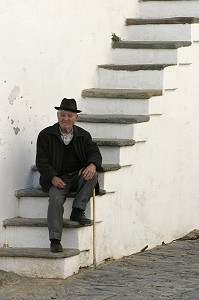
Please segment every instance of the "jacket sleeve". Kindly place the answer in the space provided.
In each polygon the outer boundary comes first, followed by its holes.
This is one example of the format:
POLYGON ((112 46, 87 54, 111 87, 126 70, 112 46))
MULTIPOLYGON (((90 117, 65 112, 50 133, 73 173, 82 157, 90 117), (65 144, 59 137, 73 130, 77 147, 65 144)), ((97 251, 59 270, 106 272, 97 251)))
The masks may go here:
POLYGON ((36 161, 36 165, 38 170, 45 182, 51 182, 52 178, 55 176, 57 176, 57 173, 53 168, 49 162, 49 152, 48 154, 49 148, 49 142, 48 137, 43 131, 39 133, 37 141, 36 161))
POLYGON ((96 143, 93 141, 91 136, 90 133, 87 132, 87 135, 85 137, 85 144, 84 142, 85 151, 87 159, 87 164, 94 163, 96 166, 97 171, 102 170, 101 163, 102 165, 102 157, 99 149, 96 143))

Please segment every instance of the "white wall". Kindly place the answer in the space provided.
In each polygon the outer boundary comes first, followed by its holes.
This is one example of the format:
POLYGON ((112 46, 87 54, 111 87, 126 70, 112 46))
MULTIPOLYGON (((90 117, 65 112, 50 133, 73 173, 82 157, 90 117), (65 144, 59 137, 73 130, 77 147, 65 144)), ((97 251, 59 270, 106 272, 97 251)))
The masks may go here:
MULTIPOLYGON (((60 104, 63 97, 72 97, 76 98, 81 109, 81 89, 92 87, 96 80, 96 68, 98 64, 109 62, 111 51, 111 32, 116 33, 119 37, 125 30, 125 18, 136 16, 137 0, 95 0, 74 0, 70 1, 60 0, 16 0, 1 0, 0 5, 0 101, 1 108, 0 113, 0 180, 1 184, 0 193, 0 225, 5 218, 15 216, 17 203, 14 194, 15 190, 30 186, 30 168, 35 159, 36 136, 40 130, 56 121, 56 113, 53 107, 60 104)), ((0 245, 4 240, 4 232, 0 228, 0 245)))

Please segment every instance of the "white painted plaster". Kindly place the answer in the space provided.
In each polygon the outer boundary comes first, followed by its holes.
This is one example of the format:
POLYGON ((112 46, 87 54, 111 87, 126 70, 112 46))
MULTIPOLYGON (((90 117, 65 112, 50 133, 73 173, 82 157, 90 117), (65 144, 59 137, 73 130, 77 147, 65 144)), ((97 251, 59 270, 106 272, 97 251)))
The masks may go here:
MULTIPOLYGON (((91 0, 56 1, 48 0, 41 1, 35 0, 26 1, 26 0, 12 1, 1 0, 0 5, 0 35, 1 39, 0 48, 1 55, 0 60, 1 69, 0 76, 0 102, 1 106, 0 115, 0 126, 1 130, 0 141, 0 178, 2 185, 0 192, 1 205, 0 216, 0 223, 6 218, 15 216, 17 211, 17 201, 14 195, 15 190, 30 186, 32 178, 30 169, 35 160, 36 139, 39 131, 45 127, 57 121, 54 106, 59 105, 64 97, 74 97, 81 108, 81 90, 93 86, 96 80, 96 66, 100 63, 109 63, 111 54, 111 34, 123 35, 125 31, 125 18, 136 15, 137 1, 126 0, 125 3, 121 0, 106 1, 96 0, 94 6, 91 0)), ((4 233, 0 228, 0 246, 4 241, 4 233)))

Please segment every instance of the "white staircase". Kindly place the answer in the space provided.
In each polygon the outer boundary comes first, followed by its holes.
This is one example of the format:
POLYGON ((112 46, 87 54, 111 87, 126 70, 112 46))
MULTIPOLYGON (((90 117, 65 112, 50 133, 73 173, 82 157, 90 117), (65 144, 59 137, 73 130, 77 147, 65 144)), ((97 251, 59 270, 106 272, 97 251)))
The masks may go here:
MULTIPOLYGON (((105 171, 99 174, 100 187, 107 192, 96 197, 97 215, 96 229, 98 234, 97 249, 97 263, 111 257, 121 256, 127 254, 118 252, 122 247, 117 240, 117 210, 114 210, 116 199, 122 196, 122 188, 120 178, 124 176, 132 176, 131 166, 134 164, 138 149, 145 146, 145 142, 148 138, 147 131, 149 119, 162 114, 162 102, 167 99, 178 89, 178 78, 181 66, 185 65, 189 66, 192 62, 192 50, 194 41, 198 41, 199 35, 199 1, 140 1, 140 14, 139 19, 126 19, 128 41, 113 42, 112 61, 108 64, 98 66, 98 84, 91 89, 86 89, 82 91, 83 110, 88 114, 79 114, 79 125, 90 131, 99 146, 102 153, 105 171), (96 113, 96 101, 98 109, 96 113)), ((49 252, 49 246, 46 216, 48 201, 47 195, 43 194, 39 188, 38 181, 38 172, 33 168, 33 186, 29 189, 15 192, 18 200, 18 214, 16 218, 4 220, 4 225, 8 241, 11 247, 0 249, 0 255, 1 269, 32 277, 65 278, 77 272, 80 267, 92 265, 92 226, 80 226, 77 222, 69 222, 69 215, 71 210, 72 196, 66 202, 65 207, 63 236, 62 243, 65 249, 63 253, 54 254, 49 252)), ((88 216, 92 218, 92 200, 86 210, 88 216)), ((130 226, 130 218, 120 220, 130 226)))

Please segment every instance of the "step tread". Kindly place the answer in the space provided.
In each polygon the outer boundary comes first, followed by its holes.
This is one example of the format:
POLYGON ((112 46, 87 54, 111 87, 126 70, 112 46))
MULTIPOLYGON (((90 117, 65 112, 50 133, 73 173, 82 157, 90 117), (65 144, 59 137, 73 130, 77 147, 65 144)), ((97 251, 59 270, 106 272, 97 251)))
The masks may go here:
POLYGON ((110 70, 123 71, 138 71, 143 70, 143 71, 147 70, 155 71, 153 70, 158 71, 162 70, 165 68, 170 66, 174 66, 174 64, 136 64, 132 65, 130 64, 126 65, 112 64, 106 64, 102 65, 98 65, 99 68, 110 70))
POLYGON ((176 49, 182 47, 190 46, 193 43, 190 41, 118 41, 120 42, 116 42, 112 43, 112 47, 115 48, 134 49, 176 49))
POLYGON ((132 146, 136 144, 135 140, 131 139, 99 139, 95 138, 92 140, 96 142, 98 146, 104 146, 117 147, 132 146))
MULTIPOLYGON (((9 226, 26 227, 47 227, 47 218, 29 218, 15 217, 13 218, 9 218, 4 220, 3 222, 3 226, 5 227, 9 226)), ((87 226, 91 226, 93 224, 87 225, 81 225, 77 222, 73 221, 71 221, 68 219, 64 219, 63 223, 63 227, 66 228, 78 228, 87 226)))
POLYGON ((96 88, 92 88, 90 89, 86 89, 82 91, 82 97, 104 98, 129 99, 148 99, 154 96, 161 96, 162 94, 162 90, 160 89, 145 89, 147 90, 142 89, 138 90, 139 89, 104 89, 96 88))
MULTIPOLYGON (((121 168, 121 166, 117 164, 102 164, 102 166, 103 170, 99 171, 98 172, 98 173, 102 172, 113 171, 117 169, 117 170, 121 168)), ((107 192, 105 190, 101 189, 100 188, 99 195, 103 195, 107 192)), ((33 165, 31 168, 33 172, 38 171, 37 167, 35 166, 37 165, 33 165)), ((73 192, 73 196, 70 197, 74 197, 74 193, 73 192)), ((70 196, 70 193, 69 194, 70 196)))
POLYGON ((150 118, 148 115, 121 115, 117 114, 115 115, 111 114, 103 115, 96 115, 80 114, 78 120, 78 122, 100 123, 106 123, 129 124, 134 124, 144 122, 148 122, 150 118))
POLYGON ((199 18, 195 17, 174 17, 172 18, 156 18, 152 19, 140 18, 127 18, 126 21, 126 25, 139 25, 156 24, 188 24, 199 23, 199 18))
POLYGON ((55 259, 66 258, 78 255, 80 254, 80 250, 79 249, 71 248, 67 248, 63 249, 63 252, 56 253, 52 253, 49 248, 15 248, 10 247, 8 248, 0 248, 0 257, 14 257, 33 258, 40 258, 55 259))
MULTIPOLYGON (((31 188, 25 188, 27 189, 22 189, 15 191, 15 195, 17 198, 26 197, 49 197, 48 193, 44 193, 41 189, 31 188)), ((100 189, 98 195, 101 196, 105 195, 106 193, 106 191, 102 189, 100 189)), ((76 194, 75 192, 70 192, 67 197, 70 198, 74 198, 76 194)))

